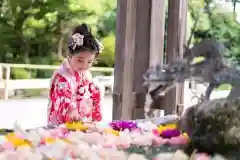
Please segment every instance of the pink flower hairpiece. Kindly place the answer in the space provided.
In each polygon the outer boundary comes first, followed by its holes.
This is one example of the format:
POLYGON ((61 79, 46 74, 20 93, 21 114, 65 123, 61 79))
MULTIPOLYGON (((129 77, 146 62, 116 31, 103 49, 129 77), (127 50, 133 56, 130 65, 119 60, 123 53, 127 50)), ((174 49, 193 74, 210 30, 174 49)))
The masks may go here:
POLYGON ((74 33, 76 34, 72 35, 72 44, 71 45, 73 50, 78 46, 82 46, 84 42, 84 35, 78 34, 80 33, 74 33))

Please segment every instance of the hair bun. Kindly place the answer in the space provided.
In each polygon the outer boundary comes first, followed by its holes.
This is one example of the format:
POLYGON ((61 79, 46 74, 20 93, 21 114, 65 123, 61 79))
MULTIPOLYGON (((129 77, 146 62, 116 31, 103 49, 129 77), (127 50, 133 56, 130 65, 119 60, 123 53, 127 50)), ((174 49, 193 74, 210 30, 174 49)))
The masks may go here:
POLYGON ((84 23, 78 26, 74 29, 73 34, 80 33, 78 34, 84 35, 88 35, 90 32, 89 28, 87 24, 84 23))
POLYGON ((71 39, 68 44, 68 47, 70 54, 73 54, 87 51, 90 52, 96 52, 96 54, 99 54, 100 50, 101 52, 102 47, 98 41, 92 34, 90 29, 87 24, 83 23, 84 24, 78 25, 78 26, 74 28, 71 38, 71 39))

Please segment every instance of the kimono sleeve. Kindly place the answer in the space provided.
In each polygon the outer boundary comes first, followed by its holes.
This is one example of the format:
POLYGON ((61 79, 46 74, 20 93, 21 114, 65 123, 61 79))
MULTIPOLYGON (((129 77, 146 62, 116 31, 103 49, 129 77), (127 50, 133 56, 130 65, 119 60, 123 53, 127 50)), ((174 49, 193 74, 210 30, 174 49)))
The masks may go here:
POLYGON ((49 121, 54 121, 55 124, 65 123, 69 121, 68 113, 75 108, 76 108, 76 104, 72 99, 72 95, 73 95, 71 87, 69 82, 63 77, 59 75, 56 75, 55 79, 52 85, 50 93, 50 99, 52 106, 51 105, 50 117, 49 121))
POLYGON ((92 117, 93 121, 101 121, 102 119, 101 108, 100 103, 101 105, 101 99, 100 92, 95 86, 92 81, 91 83, 90 81, 89 85, 89 89, 91 93, 91 96, 93 103, 92 113, 92 117))

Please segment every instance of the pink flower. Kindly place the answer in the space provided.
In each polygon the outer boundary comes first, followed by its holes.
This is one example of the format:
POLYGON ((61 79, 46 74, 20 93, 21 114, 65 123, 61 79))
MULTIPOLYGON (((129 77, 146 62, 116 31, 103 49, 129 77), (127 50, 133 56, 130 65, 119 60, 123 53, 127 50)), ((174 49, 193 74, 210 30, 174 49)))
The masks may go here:
POLYGON ((130 144, 119 144, 118 143, 117 148, 122 149, 126 149, 130 147, 130 144))
POLYGON ((169 139, 168 138, 168 143, 174 145, 186 144, 188 142, 185 137, 181 136, 177 136, 179 137, 173 137, 169 139))
POLYGON ((169 140, 165 139, 164 139, 160 137, 155 137, 157 136, 153 137, 152 142, 152 143, 154 146, 158 146, 160 145, 167 144, 165 143, 169 140))
POLYGON ((159 136, 159 133, 157 129, 153 129, 152 132, 155 136, 159 136))
POLYGON ((105 144, 104 143, 103 148, 114 148, 114 145, 112 144, 105 144))
POLYGON ((14 149, 14 147, 12 143, 8 142, 5 143, 1 145, 1 148, 4 149, 9 150, 14 149))
POLYGON ((206 155, 208 154, 202 153, 200 153, 196 155, 196 160, 210 160, 211 159, 210 156, 206 155))

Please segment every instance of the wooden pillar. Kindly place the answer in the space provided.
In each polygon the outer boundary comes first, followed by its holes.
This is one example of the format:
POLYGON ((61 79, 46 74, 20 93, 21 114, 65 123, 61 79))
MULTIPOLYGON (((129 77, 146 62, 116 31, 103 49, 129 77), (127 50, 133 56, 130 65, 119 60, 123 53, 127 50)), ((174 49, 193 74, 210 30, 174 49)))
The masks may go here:
POLYGON ((115 59, 114 76, 114 80, 113 99, 113 119, 116 120, 121 118, 121 110, 122 94, 123 82, 122 84, 123 71, 124 61, 124 57, 125 39, 126 19, 126 0, 118 0, 117 3, 117 9, 116 28, 116 34, 115 59))
POLYGON ((187 16, 188 4, 188 0, 180 0, 181 2, 180 9, 179 24, 179 53, 182 58, 184 51, 183 43, 184 44, 186 43, 187 31, 187 16))
MULTIPOLYGON (((163 64, 164 46, 164 42, 165 22, 165 1, 163 0, 152 0, 151 18, 150 37, 150 48, 149 63, 149 67, 158 65, 158 64, 162 65, 163 64)), ((161 116, 162 109, 161 108, 161 104, 164 99, 162 96, 159 96, 154 99, 154 102, 151 97, 152 96, 147 95, 146 97, 145 106, 146 112, 151 112, 155 116, 161 116)), ((157 86, 149 85, 148 90, 152 90, 157 86)), ((146 117, 144 118, 147 118, 147 114, 146 117)))
POLYGON ((136 18, 137 0, 127 0, 127 10, 126 17, 125 44, 124 57, 123 76, 123 85, 122 104, 122 112, 121 119, 124 120, 128 120, 132 119, 133 107, 133 102, 132 104, 133 98, 132 94, 133 82, 133 77, 135 53, 135 46, 136 36, 135 38, 136 32, 136 18))
MULTIPOLYGON (((166 58, 166 63, 169 63, 176 60, 179 56, 178 57, 179 47, 179 31, 180 24, 179 26, 180 11, 181 1, 179 0, 169 0, 168 3, 168 18, 167 39, 166 58)), ((165 96, 164 113, 166 115, 170 114, 174 114, 175 112, 179 97, 179 90, 178 90, 175 88, 174 88, 168 92, 165 96)))
POLYGON ((149 67, 151 66, 155 66, 158 64, 163 64, 164 46, 164 40, 165 22, 165 1, 163 0, 152 0, 151 20, 151 29, 150 46, 150 50, 149 67))
POLYGON ((133 119, 140 119, 144 118, 144 110, 145 96, 147 92, 147 88, 143 86, 143 80, 142 76, 147 70, 149 66, 149 53, 150 41, 151 11, 151 0, 137 0, 137 18, 136 35, 135 54, 134 73, 133 71, 134 78, 133 83, 134 81, 133 88, 133 107, 134 107, 132 120, 133 119))
POLYGON ((144 112, 143 108, 146 90, 143 86, 142 74, 148 69, 149 63, 149 49, 150 27, 150 21, 151 1, 141 0, 136 0, 136 2, 130 2, 135 4, 137 8, 131 9, 132 19, 136 13, 136 21, 127 22, 127 4, 128 0, 118 0, 117 13, 117 27, 115 61, 114 81, 113 102, 113 119, 130 119, 143 118, 144 112), (133 30, 128 33, 127 32, 128 29, 133 30), (128 28, 127 26, 131 26, 133 28, 128 28), (122 107, 132 107, 130 108, 124 108, 122 107), (136 32, 134 37, 133 35, 135 31, 136 32), (132 58, 131 64, 129 63, 132 58), (125 115, 123 115, 123 111, 125 115), (128 63, 128 65, 125 64, 128 63))
MULTIPOLYGON (((184 44, 186 44, 187 25, 187 14, 188 4, 188 0, 178 0, 182 3, 180 3, 180 9, 179 7, 180 12, 179 21, 179 46, 178 57, 183 57, 184 49, 184 44)), ((183 111, 185 106, 184 105, 184 85, 189 85, 184 83, 185 84, 178 84, 176 88, 177 90, 177 97, 178 111, 180 111, 179 115, 183 111)))
POLYGON ((134 62, 135 54, 135 46, 136 24, 136 18, 137 0, 118 0, 117 13, 117 28, 116 45, 115 68, 114 79, 115 81, 113 95, 113 119, 131 119, 132 117, 133 106, 132 102, 133 98, 132 96, 133 80, 134 62))

